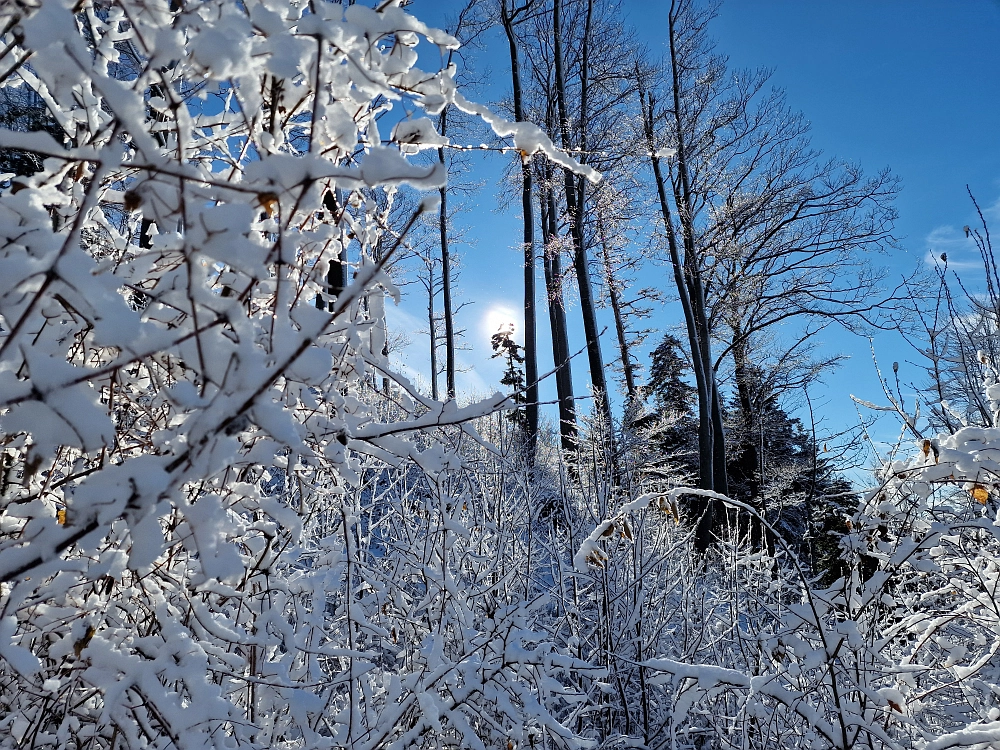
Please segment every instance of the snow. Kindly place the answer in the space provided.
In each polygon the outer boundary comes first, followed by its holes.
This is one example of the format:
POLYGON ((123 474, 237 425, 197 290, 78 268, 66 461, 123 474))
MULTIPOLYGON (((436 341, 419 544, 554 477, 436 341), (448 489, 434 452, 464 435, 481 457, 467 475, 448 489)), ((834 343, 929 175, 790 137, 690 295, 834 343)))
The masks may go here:
MULTIPOLYGON (((750 514, 753 509, 712 492, 678 486, 633 493, 575 476, 517 463, 511 446, 510 394, 435 403, 386 362, 385 298, 400 295, 388 271, 422 212, 434 212, 447 170, 413 154, 453 145, 432 123, 446 105, 475 116, 510 147, 598 183, 602 176, 558 147, 535 123, 509 123, 459 92, 456 67, 417 68, 459 42, 408 14, 401 5, 210 0, 172 12, 164 1, 40 2, 0 6, 5 57, 32 55, 3 85, 31 86, 68 136, 0 131, 0 145, 46 156, 42 170, 0 193, 0 484, 0 746, 126 748, 376 748, 451 745, 485 748, 641 747, 639 711, 650 711, 665 747, 755 717, 760 742, 841 749, 861 729, 868 744, 928 750, 998 743, 1000 543, 995 478, 1000 469, 1000 428, 967 425, 888 465, 843 535, 844 575, 828 589, 786 547, 770 553, 722 542, 712 564, 695 558, 677 506, 693 494, 750 514), (324 275, 342 248, 350 255, 350 283, 331 300, 324 275), (402 184, 424 192, 401 223, 391 217, 402 184), (322 198, 329 189, 342 194, 343 217, 328 217, 322 198), (377 119, 396 125, 383 143, 377 119)), ((1000 410, 994 373, 983 386, 993 412, 1000 410)))

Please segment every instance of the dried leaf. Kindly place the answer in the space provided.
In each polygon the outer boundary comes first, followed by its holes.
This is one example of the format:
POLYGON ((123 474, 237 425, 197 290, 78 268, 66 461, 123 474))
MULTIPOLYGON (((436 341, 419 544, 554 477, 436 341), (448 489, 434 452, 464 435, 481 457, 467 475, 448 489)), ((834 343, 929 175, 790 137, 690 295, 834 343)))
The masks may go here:
POLYGON ((123 202, 125 211, 132 212, 138 209, 143 203, 142 197, 136 190, 129 190, 124 193, 123 202))
POLYGON ((269 218, 275 217, 279 211, 279 200, 277 195, 271 191, 258 194, 257 199, 258 205, 268 214, 269 218))
POLYGON ((74 643, 74 654, 78 659, 81 655, 82 651, 87 647, 95 633, 95 628, 92 626, 88 626, 84 636, 82 637, 74 643))
POLYGON ((983 486, 979 484, 976 484, 971 492, 973 498, 980 504, 984 505, 988 502, 989 496, 988 490, 983 486))

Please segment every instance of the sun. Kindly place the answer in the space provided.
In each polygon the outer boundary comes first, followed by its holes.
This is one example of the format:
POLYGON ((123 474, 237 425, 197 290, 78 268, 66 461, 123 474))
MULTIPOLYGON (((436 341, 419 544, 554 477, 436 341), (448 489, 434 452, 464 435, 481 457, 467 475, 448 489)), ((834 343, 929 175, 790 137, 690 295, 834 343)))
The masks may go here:
POLYGON ((519 318, 516 312, 511 308, 502 304, 494 304, 489 307, 483 316, 481 324, 483 331, 487 339, 500 330, 501 326, 514 326, 515 338, 519 338, 520 330, 518 323, 519 318))

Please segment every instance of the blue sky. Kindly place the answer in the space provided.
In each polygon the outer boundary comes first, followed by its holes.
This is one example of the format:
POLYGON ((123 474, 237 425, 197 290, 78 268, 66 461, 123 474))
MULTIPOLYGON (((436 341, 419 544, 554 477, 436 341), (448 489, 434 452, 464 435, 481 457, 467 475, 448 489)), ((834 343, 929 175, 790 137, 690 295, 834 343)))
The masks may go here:
MULTIPOLYGON (((1000 124, 1000 3, 993 0, 836 0, 728 0, 711 28, 720 52, 729 56, 731 67, 773 68, 773 85, 786 89, 789 106, 803 112, 811 124, 813 144, 826 154, 858 162, 870 173, 888 166, 903 180, 903 191, 897 203, 900 250, 884 260, 898 278, 935 252, 947 251, 954 267, 968 263, 967 279, 975 284, 974 251, 960 230, 975 221, 965 184, 1000 222, 1000 124)), ((471 371, 458 379, 467 390, 493 391, 500 376, 499 362, 489 360, 488 336, 507 316, 517 320, 521 291, 517 216, 495 209, 496 165, 486 163, 481 171, 490 184, 462 218, 475 244, 461 248, 465 266, 460 284, 464 299, 476 301, 462 312, 473 350, 462 355, 471 371)), ((851 356, 813 395, 831 430, 856 418, 850 393, 878 402, 881 393, 867 340, 831 333, 823 343, 827 350, 851 356)), ((624 0, 623 7, 641 42, 654 51, 662 48, 668 2, 664 0, 624 0)), ((920 383, 916 353, 897 336, 888 334, 875 338, 876 354, 887 373, 893 360, 900 360, 902 380, 920 383)), ((479 61, 490 66, 497 88, 479 93, 486 100, 502 95, 509 77, 502 48, 490 45, 479 61)), ((434 23, 450 3, 416 0, 410 11, 434 23)), ((415 334, 405 362, 419 370, 426 361, 424 337, 415 334)), ((421 322, 409 318, 423 313, 415 299, 392 315, 400 328, 421 322)), ((540 316, 541 371, 552 366, 544 315, 540 316)), ((574 377, 580 393, 586 392, 586 362, 582 356, 574 361, 574 377)), ((661 327, 677 326, 676 311, 667 305, 654 321, 661 327)), ((615 355, 611 327, 603 345, 606 361, 615 355)), ((570 348, 582 348, 583 338, 578 325, 570 348)), ((669 278, 660 270, 651 271, 669 290, 669 278)), ((887 439, 896 429, 886 424, 882 436, 887 439)), ((579 317, 578 309, 568 311, 572 323, 579 317)), ((541 395, 554 398, 553 385, 541 395)))

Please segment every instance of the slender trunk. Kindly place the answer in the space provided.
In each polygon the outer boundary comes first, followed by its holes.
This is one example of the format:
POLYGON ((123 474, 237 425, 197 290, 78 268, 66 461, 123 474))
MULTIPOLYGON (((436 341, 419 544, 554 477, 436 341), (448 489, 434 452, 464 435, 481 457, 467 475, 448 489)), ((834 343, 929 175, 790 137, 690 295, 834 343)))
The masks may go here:
POLYGON ((598 214, 597 222, 598 232, 601 244, 606 282, 614 315, 617 335, 627 395, 630 402, 634 402, 637 397, 634 370, 634 365, 631 358, 620 293, 616 284, 611 264, 610 253, 602 219, 598 214))
MULTIPOLYGON (((447 207, 447 187, 443 185, 440 189, 439 222, 442 266, 442 291, 443 313, 445 329, 446 369, 446 385, 448 398, 455 398, 456 393, 455 378, 455 335, 453 315, 451 287, 450 257, 447 227, 448 220, 447 207)), ((446 133, 447 119, 447 108, 440 115, 439 132, 443 137, 446 133)), ((438 153, 440 163, 445 166, 445 157, 444 148, 439 148, 438 153)))
MULTIPOLYGON (((550 180, 546 179, 545 184, 539 194, 542 222, 545 233, 543 263, 548 303, 559 409, 560 432, 562 448, 568 453, 575 451, 577 430, 565 311, 561 286, 561 260, 559 247, 556 241, 557 229, 554 197, 552 193, 550 180)), ((546 165, 546 177, 551 176, 551 170, 546 165)))
MULTIPOLYGON (((573 172, 567 169, 563 172, 568 216, 570 221, 570 234, 574 248, 574 265, 579 287, 580 299, 592 384, 599 411, 611 430, 612 418, 600 344, 596 313, 584 240, 583 213, 585 198, 584 181, 577 181, 573 172)), ((561 34, 561 0, 553 0, 553 27, 556 94, 562 144, 565 149, 572 148, 567 109, 567 98, 563 68, 561 34)), ((587 22, 585 32, 581 78, 581 127, 586 128, 587 96, 588 86, 587 55, 590 19, 592 14, 592 0, 588 4, 587 22)), ((580 162, 586 162, 585 154, 580 153, 580 162)))
MULTIPOLYGON (((755 407, 751 381, 750 364, 746 341, 739 323, 733 325, 733 345, 732 352, 738 400, 742 417, 741 426, 743 437, 736 469, 742 476, 743 481, 747 488, 745 501, 763 515, 764 511, 762 492, 764 452, 758 444, 763 428, 758 411, 755 407)), ((751 544, 756 548, 763 548, 766 541, 764 528, 758 521, 751 521, 749 527, 751 544)))
MULTIPOLYGON (((686 280, 666 190, 666 182, 663 175, 654 136, 654 96, 644 89, 642 76, 637 62, 636 71, 646 143, 657 190, 675 283, 685 319, 693 369, 695 374, 699 407, 698 443, 699 447, 699 488, 713 490, 715 478, 712 470, 714 459, 709 388, 708 382, 712 374, 699 355, 701 348, 694 307, 686 280)), ((697 550, 703 552, 710 547, 715 505, 701 498, 695 498, 692 504, 697 520, 695 544, 697 550)))
MULTIPOLYGON (((537 443, 539 412, 537 348, 536 294, 534 231, 532 195, 532 172, 528 157, 522 157, 522 201, 524 269, 524 346, 526 389, 526 404, 525 409, 529 458, 533 457, 537 443)), ((515 121, 520 122, 524 120, 522 90, 517 42, 513 27, 513 19, 507 9, 507 0, 501 0, 502 22, 508 41, 511 64, 514 114, 515 121)))
POLYGON ((434 285, 433 260, 427 264, 428 280, 428 316, 430 347, 430 369, 431 389, 432 399, 436 401, 439 400, 439 394, 437 377, 438 373, 437 354, 437 345, 435 311, 434 300, 434 285))
MULTIPOLYGON (((693 194, 688 164, 687 143, 680 92, 681 80, 676 42, 676 2, 672 2, 668 18, 668 35, 673 104, 672 118, 675 130, 677 179, 672 181, 675 203, 678 210, 684 247, 684 274, 698 336, 698 349, 696 355, 692 345, 692 359, 700 358, 705 377, 704 389, 699 389, 699 414, 704 423, 699 430, 699 455, 711 461, 709 466, 700 468, 700 479, 710 482, 709 488, 724 495, 728 493, 725 439, 721 409, 721 399, 717 391, 704 286, 700 265, 701 259, 696 246, 693 194)), ((720 501, 711 501, 712 513, 707 513, 706 518, 721 510, 720 501)))

